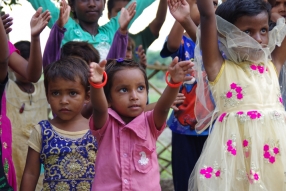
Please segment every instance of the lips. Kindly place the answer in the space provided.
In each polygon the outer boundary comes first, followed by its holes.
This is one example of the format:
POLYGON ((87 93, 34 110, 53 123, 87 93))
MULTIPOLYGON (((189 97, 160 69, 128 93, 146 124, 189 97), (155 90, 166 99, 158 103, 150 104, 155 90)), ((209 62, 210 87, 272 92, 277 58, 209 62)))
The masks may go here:
POLYGON ((72 111, 66 108, 62 108, 61 110, 60 108, 60 112, 67 112, 72 111))
POLYGON ((128 107, 129 108, 139 108, 140 106, 141 105, 134 104, 128 107))

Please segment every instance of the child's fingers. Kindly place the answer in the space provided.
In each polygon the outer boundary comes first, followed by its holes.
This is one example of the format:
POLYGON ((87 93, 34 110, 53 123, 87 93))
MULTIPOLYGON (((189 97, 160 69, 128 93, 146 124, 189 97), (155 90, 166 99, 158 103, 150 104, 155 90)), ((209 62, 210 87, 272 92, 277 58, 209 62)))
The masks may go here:
POLYGON ((134 15, 135 17, 136 11, 137 10, 134 10, 130 15, 130 20, 133 19, 134 15))
POLYGON ((175 66, 178 62, 178 57, 176 56, 172 61, 169 67, 171 68, 175 66))
POLYGON ((133 9, 134 11, 136 7, 136 2, 134 2, 130 4, 127 8, 127 9, 130 13, 133 9))
POLYGON ((179 107, 177 107, 174 105, 172 105, 171 108, 176 111, 180 110, 177 108, 179 107))
POLYGON ((193 79, 194 77, 193 76, 185 75, 184 80, 185 81, 189 81, 193 79))
POLYGON ((106 60, 102 60, 98 65, 102 68, 104 68, 107 62, 106 60))
POLYGON ((50 21, 48 20, 52 17, 51 16, 49 11, 48 14, 47 13, 44 17, 43 15, 43 20, 46 21, 50 21))
POLYGON ((45 20, 50 16, 50 12, 48 10, 46 11, 39 16, 41 17, 45 20))
POLYGON ((39 7, 33 16, 33 17, 37 17, 35 18, 39 17, 42 11, 42 7, 39 7))

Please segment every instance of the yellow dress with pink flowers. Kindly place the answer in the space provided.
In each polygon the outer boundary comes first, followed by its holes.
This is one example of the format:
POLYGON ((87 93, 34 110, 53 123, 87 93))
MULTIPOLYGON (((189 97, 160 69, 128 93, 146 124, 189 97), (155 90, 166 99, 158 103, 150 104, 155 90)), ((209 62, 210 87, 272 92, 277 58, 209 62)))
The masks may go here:
POLYGON ((286 125, 285 120, 286 114, 282 102, 282 98, 280 92, 277 72, 272 62, 265 64, 256 64, 249 62, 244 62, 237 64, 229 60, 225 60, 217 77, 214 82, 209 82, 210 86, 216 105, 216 110, 218 113, 218 117, 210 135, 206 142, 202 153, 191 176, 190 183, 190 190, 209 191, 231 191, 235 190, 240 191, 254 191, 258 190, 269 191, 281 191, 286 190, 285 174, 286 172, 286 125))

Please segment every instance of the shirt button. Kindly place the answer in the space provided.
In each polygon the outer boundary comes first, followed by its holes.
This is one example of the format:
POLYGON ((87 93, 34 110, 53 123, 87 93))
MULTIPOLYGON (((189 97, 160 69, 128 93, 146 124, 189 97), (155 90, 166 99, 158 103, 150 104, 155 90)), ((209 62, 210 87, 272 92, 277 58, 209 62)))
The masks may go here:
POLYGON ((122 155, 126 158, 128 155, 125 153, 122 155))
POLYGON ((127 184, 129 183, 127 179, 124 179, 124 183, 127 184))

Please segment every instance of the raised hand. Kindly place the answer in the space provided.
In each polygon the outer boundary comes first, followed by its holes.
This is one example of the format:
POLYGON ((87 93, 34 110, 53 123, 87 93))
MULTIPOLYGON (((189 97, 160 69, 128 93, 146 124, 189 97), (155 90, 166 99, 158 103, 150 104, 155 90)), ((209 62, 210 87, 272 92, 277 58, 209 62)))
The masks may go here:
POLYGON ((3 14, 5 15, 1 16, 4 28, 5 28, 6 32, 6 34, 10 33, 12 30, 12 28, 9 28, 12 26, 13 22, 13 18, 8 15, 10 14, 3 14))
POLYGON ((174 83, 178 83, 189 80, 193 77, 189 76, 186 76, 186 74, 190 74, 193 71, 192 68, 195 65, 190 61, 184 61, 178 62, 178 57, 175 57, 169 67, 168 70, 170 74, 172 82, 174 83))
POLYGON ((173 110, 177 111, 180 109, 176 106, 179 104, 182 104, 184 101, 186 97, 183 95, 185 94, 179 93, 178 94, 171 107, 173 110))
POLYGON ((95 83, 102 83, 103 75, 103 74, 105 70, 105 66, 107 62, 108 61, 104 60, 102 61, 98 64, 94 62, 91 62, 90 64, 89 77, 89 81, 95 83))
POLYGON ((140 60, 140 64, 146 69, 147 65, 147 61, 145 53, 145 51, 142 46, 141 44, 138 48, 137 53, 138 56, 140 60))
POLYGON ((57 22, 57 26, 58 24, 59 28, 63 28, 64 26, 67 22, 69 18, 71 8, 70 7, 67 3, 66 0, 62 0, 60 6, 60 13, 59 18, 57 22))
POLYGON ((32 17, 30 22, 31 32, 31 36, 34 37, 38 37, 43 30, 47 25, 51 17, 50 12, 48 11, 44 11, 46 12, 40 13, 42 12, 42 8, 40 7, 32 17))
POLYGON ((123 7, 121 10, 119 21, 118 21, 120 25, 120 31, 122 34, 126 34, 127 32, 128 26, 130 22, 134 16, 136 12, 135 7, 136 9, 136 3, 134 2, 132 3, 131 3, 127 9, 123 7))
POLYGON ((179 22, 183 22, 185 18, 190 16, 190 6, 187 2, 186 0, 168 0, 168 5, 170 12, 175 19, 179 22))

